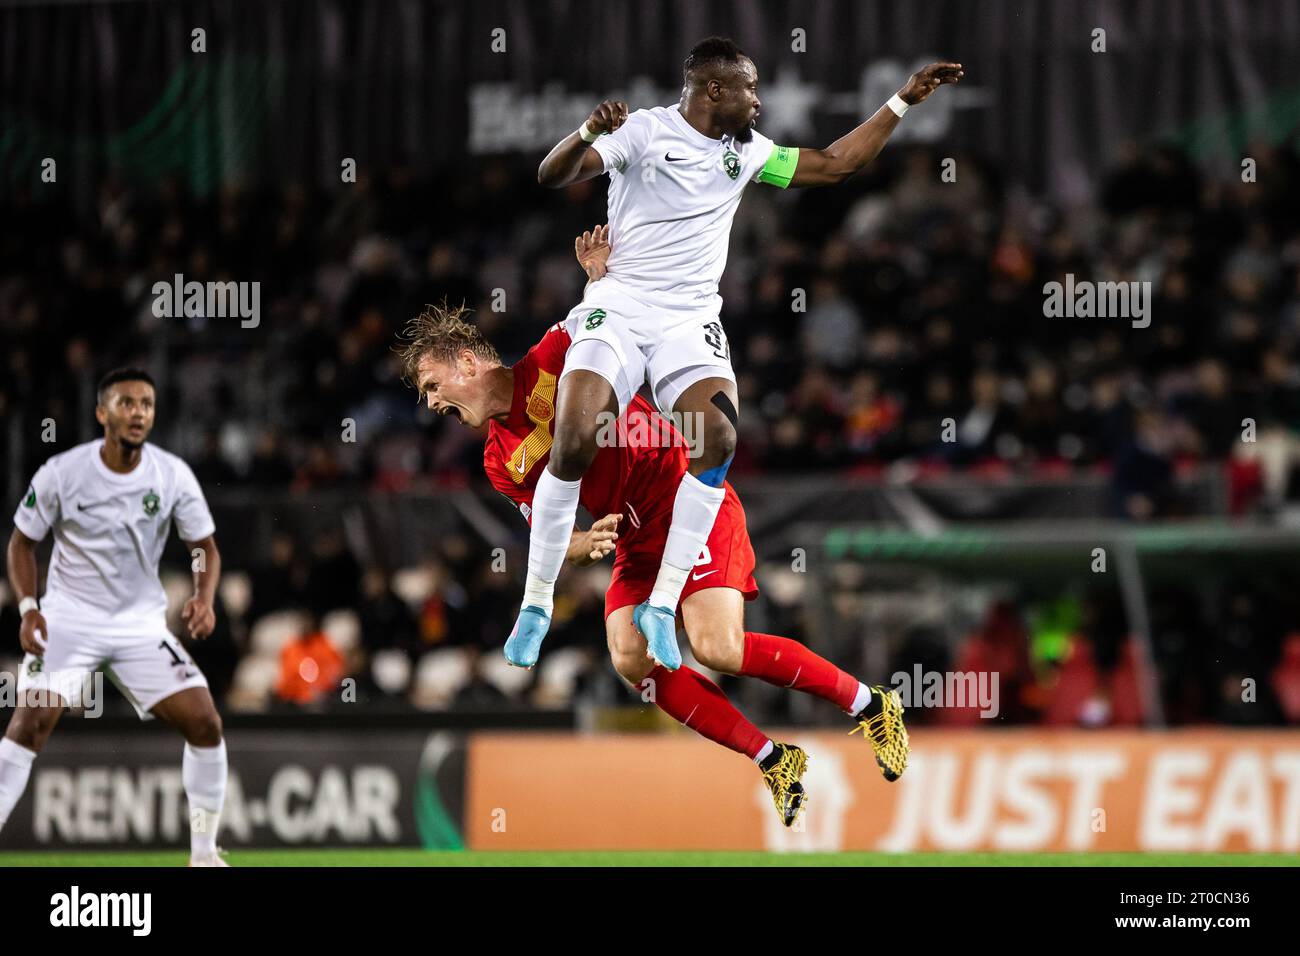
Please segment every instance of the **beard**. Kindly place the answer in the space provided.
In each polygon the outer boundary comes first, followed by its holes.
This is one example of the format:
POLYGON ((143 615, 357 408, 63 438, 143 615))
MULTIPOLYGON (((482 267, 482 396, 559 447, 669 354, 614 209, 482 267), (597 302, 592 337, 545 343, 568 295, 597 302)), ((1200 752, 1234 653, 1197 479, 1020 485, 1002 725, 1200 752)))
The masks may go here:
POLYGON ((733 135, 733 139, 737 142, 742 144, 751 142, 755 131, 753 123, 747 123, 733 135))

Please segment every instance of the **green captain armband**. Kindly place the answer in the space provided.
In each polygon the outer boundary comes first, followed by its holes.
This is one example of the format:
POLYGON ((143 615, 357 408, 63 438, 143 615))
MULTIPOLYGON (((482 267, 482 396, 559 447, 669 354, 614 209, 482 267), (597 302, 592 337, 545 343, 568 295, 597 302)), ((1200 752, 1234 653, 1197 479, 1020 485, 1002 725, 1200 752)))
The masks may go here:
POLYGON ((784 189, 790 185, 793 176, 798 162, 799 149, 794 147, 774 146, 769 158, 759 173, 758 180, 784 189))

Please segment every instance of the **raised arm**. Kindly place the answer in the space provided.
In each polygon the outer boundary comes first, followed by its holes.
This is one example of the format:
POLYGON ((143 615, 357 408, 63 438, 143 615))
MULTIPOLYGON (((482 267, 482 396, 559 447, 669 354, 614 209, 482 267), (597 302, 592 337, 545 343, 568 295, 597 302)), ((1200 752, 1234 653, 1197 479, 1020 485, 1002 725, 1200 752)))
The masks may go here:
MULTIPOLYGON (((38 543, 15 528, 11 535, 7 550, 7 568, 8 578, 22 607, 30 599, 33 604, 37 598, 38 574, 36 551, 38 543)), ((48 633, 47 625, 38 608, 30 606, 22 614, 20 630, 20 643, 25 653, 31 653, 39 657, 43 655, 45 639, 48 633)))
MULTIPOLYGON (((824 149, 800 149, 789 186, 805 187, 837 184, 846 180, 867 166, 881 151, 902 117, 886 104, 865 122, 824 149)), ((911 76, 908 82, 896 95, 909 107, 922 102, 940 86, 958 82, 964 75, 961 64, 944 62, 929 65, 911 76)))
POLYGON ((586 121, 585 126, 567 136, 552 149, 539 165, 538 184, 548 188, 561 188, 595 177, 604 171, 604 161, 599 153, 589 145, 601 134, 616 131, 628 117, 628 109, 625 103, 607 100, 602 102, 586 121))

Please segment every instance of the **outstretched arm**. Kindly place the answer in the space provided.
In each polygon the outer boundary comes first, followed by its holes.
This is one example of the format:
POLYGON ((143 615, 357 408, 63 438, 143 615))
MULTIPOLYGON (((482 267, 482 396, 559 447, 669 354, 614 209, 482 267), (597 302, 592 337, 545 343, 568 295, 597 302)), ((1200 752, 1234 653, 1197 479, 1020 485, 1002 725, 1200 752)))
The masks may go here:
MULTIPOLYGON (((789 182, 789 186, 817 186, 841 183, 860 171, 879 154, 901 118, 887 103, 869 119, 824 149, 799 149, 796 166, 789 182)), ((929 65, 911 76, 908 82, 897 94, 908 107, 921 103, 940 86, 958 82, 964 75, 961 64, 944 62, 929 65)))
POLYGON ((581 129, 570 134, 553 148, 538 166, 538 184, 548 188, 562 188, 594 177, 604 171, 604 159, 590 144, 599 134, 616 131, 628 117, 628 109, 625 103, 607 100, 601 103, 584 123, 591 139, 583 139, 581 129))
POLYGON ((575 527, 566 557, 569 562, 584 567, 596 563, 613 551, 618 537, 616 528, 623 515, 619 514, 609 514, 595 521, 589 531, 583 532, 575 527))

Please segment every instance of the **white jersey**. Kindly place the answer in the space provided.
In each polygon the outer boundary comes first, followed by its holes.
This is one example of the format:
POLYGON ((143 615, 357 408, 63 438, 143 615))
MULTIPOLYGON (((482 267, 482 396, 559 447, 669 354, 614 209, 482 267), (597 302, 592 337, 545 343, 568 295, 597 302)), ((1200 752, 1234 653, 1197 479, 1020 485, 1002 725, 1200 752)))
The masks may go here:
POLYGON ((609 179, 608 220, 612 250, 607 265, 607 277, 628 294, 661 308, 720 311, 721 301, 717 288, 726 264, 731 224, 746 184, 757 180, 774 149, 773 141, 755 131, 750 142, 741 144, 729 136, 713 140, 691 127, 676 106, 636 110, 617 131, 597 139, 591 146, 602 156, 609 179))
POLYGON ((18 530, 32 540, 41 540, 52 528, 55 539, 41 607, 79 616, 135 620, 164 615, 167 600, 157 571, 173 519, 182 541, 199 541, 215 532, 213 519, 193 471, 178 457, 146 442, 138 465, 126 475, 111 471, 100 457, 103 438, 74 447, 49 459, 37 472, 13 519, 18 530))

